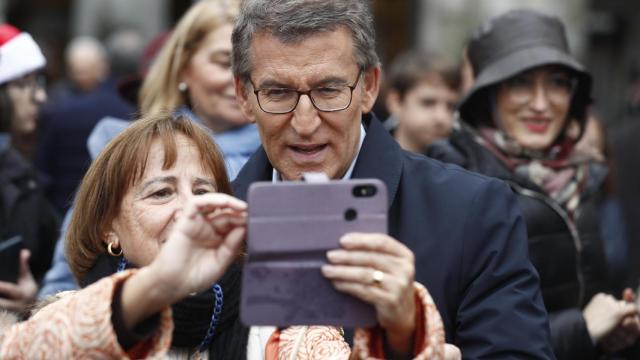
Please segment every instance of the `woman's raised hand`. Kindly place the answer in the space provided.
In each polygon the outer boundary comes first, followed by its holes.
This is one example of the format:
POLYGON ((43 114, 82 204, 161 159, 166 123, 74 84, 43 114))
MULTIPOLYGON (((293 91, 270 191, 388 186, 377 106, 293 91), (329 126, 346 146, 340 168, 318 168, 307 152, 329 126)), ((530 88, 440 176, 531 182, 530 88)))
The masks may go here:
POLYGON ((212 193, 194 196, 188 201, 170 233, 166 242, 161 248, 159 254, 150 266, 161 275, 164 283, 178 296, 185 296, 190 293, 203 290, 207 288, 220 279, 232 261, 236 259, 246 234, 246 203, 229 195, 220 193, 212 193))

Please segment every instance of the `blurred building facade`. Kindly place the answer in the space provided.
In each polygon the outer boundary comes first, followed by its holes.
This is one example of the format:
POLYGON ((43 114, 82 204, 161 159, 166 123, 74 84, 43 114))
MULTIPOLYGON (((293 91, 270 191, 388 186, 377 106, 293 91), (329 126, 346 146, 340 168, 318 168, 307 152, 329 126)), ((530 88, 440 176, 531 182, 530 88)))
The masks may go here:
MULTIPOLYGON (((632 89, 636 88, 636 96, 640 103, 640 48, 636 44, 640 43, 640 2, 619 0, 391 0, 372 0, 376 21, 379 51, 383 65, 389 63, 398 53, 413 47, 434 50, 454 61, 459 61, 465 41, 476 27, 491 17, 514 8, 531 8, 559 16, 567 26, 572 50, 593 73, 595 80, 594 96, 598 110, 609 124, 616 124, 622 121, 632 89)), ((92 35, 104 41, 111 31, 127 27, 137 29, 148 39, 159 32, 168 29, 195 0, 0 0, 0 18, 32 33, 43 48, 48 60, 47 74, 54 79, 63 75, 62 52, 69 39, 77 35, 92 35)))

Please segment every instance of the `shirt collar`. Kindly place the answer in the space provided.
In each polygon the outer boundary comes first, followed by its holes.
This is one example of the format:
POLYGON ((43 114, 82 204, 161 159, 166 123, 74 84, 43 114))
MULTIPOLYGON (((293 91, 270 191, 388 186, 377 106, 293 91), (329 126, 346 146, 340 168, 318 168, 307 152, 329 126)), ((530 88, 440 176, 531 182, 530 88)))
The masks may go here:
MULTIPOLYGON (((358 150, 345 174, 340 180, 347 180, 351 178, 353 171, 361 149, 366 135, 366 131, 363 124, 361 122, 360 131, 360 136, 359 141, 358 150)), ((272 174, 272 182, 277 182, 282 181, 282 179, 278 171, 277 171, 274 166, 272 174)))

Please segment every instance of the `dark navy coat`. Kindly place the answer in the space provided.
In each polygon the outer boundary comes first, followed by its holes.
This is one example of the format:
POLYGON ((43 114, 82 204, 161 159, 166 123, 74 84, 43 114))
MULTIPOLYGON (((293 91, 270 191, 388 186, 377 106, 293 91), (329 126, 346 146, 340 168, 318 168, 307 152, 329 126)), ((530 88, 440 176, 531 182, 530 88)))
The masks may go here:
POLYGON ((116 92, 114 81, 108 81, 88 93, 60 100, 45 107, 42 112, 38 146, 35 162, 36 167, 48 175, 51 181, 47 189, 47 195, 55 207, 63 214, 72 202, 74 194, 91 162, 91 157, 87 148, 87 140, 89 135, 98 121, 107 116, 125 119, 129 119, 135 110, 133 106, 121 99, 116 92))
MULTIPOLYGON (((444 321, 447 342, 460 346, 464 359, 496 358, 505 359, 554 359, 551 348, 548 322, 540 291, 539 278, 528 257, 526 229, 513 194, 502 181, 469 172, 457 167, 403 151, 374 116, 366 115, 363 120, 366 136, 352 174, 352 178, 376 178, 386 182, 389 199, 389 234, 406 245, 414 252, 416 260, 416 280, 426 286, 434 299, 444 321)), ((255 181, 271 181, 273 170, 262 147, 245 165, 234 183, 235 195, 246 200, 248 186, 255 181)))

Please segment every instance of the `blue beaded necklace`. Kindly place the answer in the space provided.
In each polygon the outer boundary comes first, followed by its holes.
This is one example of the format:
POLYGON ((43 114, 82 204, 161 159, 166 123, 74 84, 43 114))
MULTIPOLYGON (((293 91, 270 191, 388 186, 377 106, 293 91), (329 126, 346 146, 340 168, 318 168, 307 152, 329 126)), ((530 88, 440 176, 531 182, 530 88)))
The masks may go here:
MULTIPOLYGON (((214 336, 216 328, 219 322, 221 316, 223 305, 224 296, 223 291, 221 286, 216 283, 212 286, 212 290, 214 295, 215 300, 214 307, 209 327, 206 334, 204 338, 201 342, 198 347, 198 352, 203 352, 207 350, 214 336)), ((117 272, 124 271, 128 263, 125 257, 122 257, 119 263, 117 268, 117 272)))

